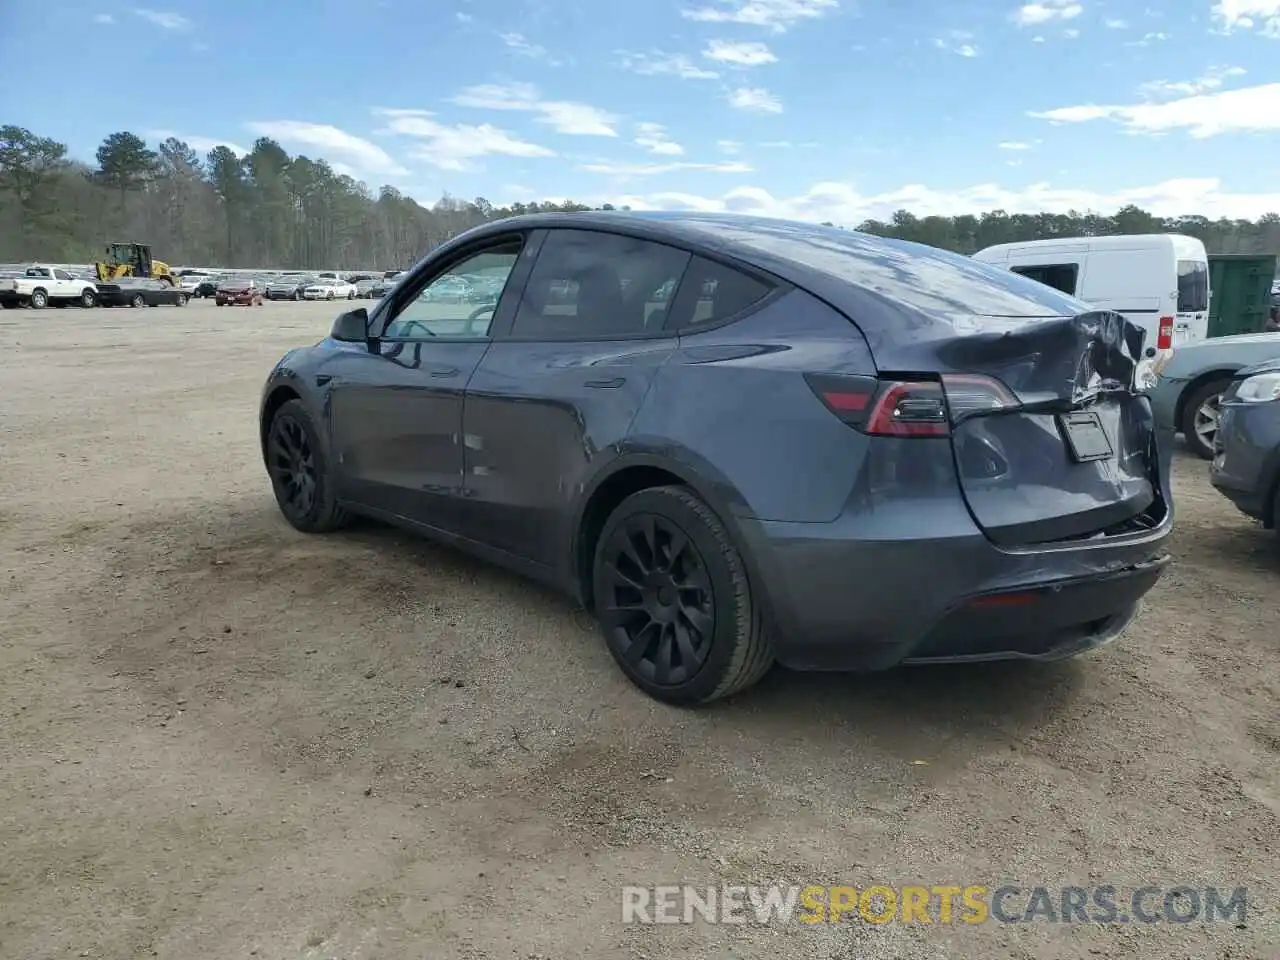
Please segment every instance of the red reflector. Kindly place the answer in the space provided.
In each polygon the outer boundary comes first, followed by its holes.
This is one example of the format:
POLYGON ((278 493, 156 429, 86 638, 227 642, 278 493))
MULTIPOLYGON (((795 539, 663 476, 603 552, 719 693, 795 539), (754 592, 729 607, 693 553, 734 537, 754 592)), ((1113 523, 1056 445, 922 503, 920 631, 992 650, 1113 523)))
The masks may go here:
POLYGON ((993 608, 1025 605, 1036 602, 1039 598, 1036 593, 1025 592, 1017 593, 998 594, 976 598, 968 604, 971 608, 993 608))
POLYGON ((860 411, 865 410, 872 396, 868 393, 835 392, 826 392, 821 395, 824 400, 834 411, 860 411))
POLYGON ((1161 350, 1171 349, 1172 345, 1174 324, 1174 318, 1170 316, 1160 317, 1158 331, 1157 348, 1161 350))

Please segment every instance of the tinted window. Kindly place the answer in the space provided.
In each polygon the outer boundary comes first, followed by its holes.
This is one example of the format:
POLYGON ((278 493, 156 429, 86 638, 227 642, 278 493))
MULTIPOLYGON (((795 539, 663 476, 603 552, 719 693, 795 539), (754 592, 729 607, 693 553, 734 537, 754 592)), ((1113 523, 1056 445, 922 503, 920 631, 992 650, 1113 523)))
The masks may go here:
POLYGON ((548 233, 523 294, 513 328, 513 337, 558 339, 588 339, 624 336, 659 330, 664 326, 671 300, 690 260, 689 253, 663 245, 613 234, 574 230, 553 230, 548 233))
POLYGON ((922 244, 877 237, 855 231, 760 218, 733 218, 704 215, 687 218, 723 241, 796 263, 836 280, 846 280, 934 316, 953 314, 1016 318, 1077 315, 1091 308, 1081 301, 1000 268, 922 244))
POLYGON ((754 305, 770 293, 774 287, 766 283, 732 268, 698 257, 694 257, 681 285, 672 325, 680 326, 718 323, 733 316, 754 305))
POLYGON ((1178 298, 1177 309, 1178 313, 1207 311, 1209 306, 1209 276, 1207 263, 1203 261, 1179 260, 1178 265, 1178 298))
POLYGON ((398 307, 383 336, 388 339, 420 339, 440 337, 488 337, 498 300, 522 250, 522 241, 510 241, 467 257, 432 278, 410 299, 398 307))
POLYGON ((1074 263, 1033 265, 1022 265, 1009 267, 1011 271, 1046 285, 1069 295, 1075 295, 1078 272, 1078 265, 1074 263))

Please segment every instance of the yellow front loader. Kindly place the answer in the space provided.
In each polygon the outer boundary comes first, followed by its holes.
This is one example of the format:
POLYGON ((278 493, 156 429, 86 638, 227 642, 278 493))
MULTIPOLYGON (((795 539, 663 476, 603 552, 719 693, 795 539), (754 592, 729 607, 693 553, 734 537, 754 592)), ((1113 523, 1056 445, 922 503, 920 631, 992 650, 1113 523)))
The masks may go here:
POLYGON ((150 245, 129 242, 107 244, 105 259, 94 265, 98 281, 104 283, 127 277, 157 279, 173 285, 177 282, 168 264, 152 259, 150 245))

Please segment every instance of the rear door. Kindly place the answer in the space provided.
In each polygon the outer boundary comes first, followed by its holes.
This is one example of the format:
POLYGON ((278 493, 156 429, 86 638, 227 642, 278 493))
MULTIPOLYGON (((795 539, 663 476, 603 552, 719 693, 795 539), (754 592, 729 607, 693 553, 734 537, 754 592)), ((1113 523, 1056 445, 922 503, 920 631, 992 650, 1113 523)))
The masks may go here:
POLYGON ((1210 299, 1209 269, 1207 259, 1187 258, 1177 260, 1176 322, 1174 328, 1174 346, 1197 342, 1207 337, 1210 299))
POLYGON ((468 528, 472 538, 552 570, 566 562, 571 509, 585 481, 601 463, 616 455, 658 370, 678 345, 675 333, 664 328, 671 299, 691 259, 679 249, 614 233, 556 228, 548 230, 509 329, 495 338, 467 389, 464 420, 468 528))

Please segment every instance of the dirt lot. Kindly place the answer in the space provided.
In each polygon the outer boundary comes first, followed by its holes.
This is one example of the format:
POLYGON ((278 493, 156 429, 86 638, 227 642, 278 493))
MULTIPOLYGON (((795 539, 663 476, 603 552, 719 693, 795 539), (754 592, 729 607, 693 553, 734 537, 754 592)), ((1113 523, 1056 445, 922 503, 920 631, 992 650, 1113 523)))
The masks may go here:
POLYGON ((1065 666, 910 670, 871 678, 774 674, 757 690, 704 712, 672 710, 643 698, 616 671, 586 615, 561 599, 453 553, 374 526, 320 539, 296 534, 278 517, 254 442, 260 380, 284 348, 319 339, 335 311, 322 303, 221 311, 199 302, 185 309, 8 311, 0 319, 0 647, 0 958, 709 958, 1274 958, 1280 936, 1280 552, 1210 489, 1202 462, 1178 458, 1176 561, 1133 630, 1115 646, 1065 666), (625 926, 619 921, 622 884, 749 883, 772 879, 801 883, 1249 886, 1248 922, 1090 926, 1077 924, 625 926))

